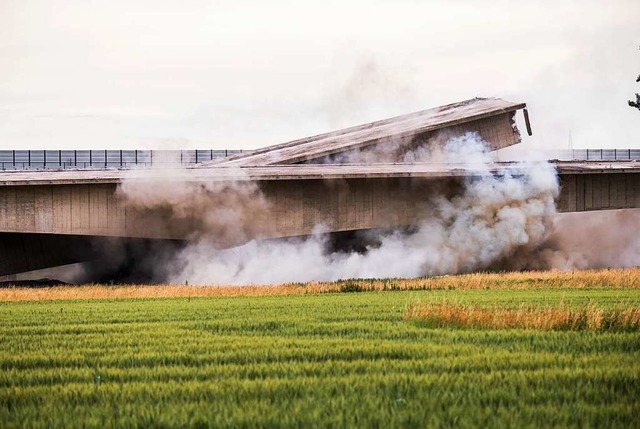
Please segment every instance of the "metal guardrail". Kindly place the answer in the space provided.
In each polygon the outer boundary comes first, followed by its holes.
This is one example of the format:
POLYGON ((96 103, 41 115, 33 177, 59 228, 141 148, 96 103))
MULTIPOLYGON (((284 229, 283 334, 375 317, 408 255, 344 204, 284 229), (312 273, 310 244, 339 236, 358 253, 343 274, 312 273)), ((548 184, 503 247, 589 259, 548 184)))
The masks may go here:
POLYGON ((0 150, 0 170, 56 169, 80 169, 148 167, 161 165, 169 167, 173 166, 190 165, 225 157, 244 152, 240 150, 0 150))
MULTIPOLYGON (((244 152, 240 150, 0 150, 0 170, 59 169, 94 169, 150 167, 155 166, 176 167, 196 164, 244 152)), ((562 150, 549 150, 541 151, 548 159, 569 160, 589 160, 598 161, 621 160, 640 160, 640 149, 566 149, 562 150)))
MULTIPOLYGON (((549 160, 572 161, 625 161, 640 160, 640 149, 559 149, 555 150, 549 149, 535 151, 536 159, 542 158, 549 160)), ((512 154, 510 153, 506 156, 510 160, 517 160, 517 152, 512 154)), ((512 146, 504 149, 508 153, 512 146)))
POLYGON ((570 155, 569 159, 574 160, 593 160, 598 161, 621 160, 640 160, 640 149, 571 149, 558 152, 566 152, 566 155, 570 155))

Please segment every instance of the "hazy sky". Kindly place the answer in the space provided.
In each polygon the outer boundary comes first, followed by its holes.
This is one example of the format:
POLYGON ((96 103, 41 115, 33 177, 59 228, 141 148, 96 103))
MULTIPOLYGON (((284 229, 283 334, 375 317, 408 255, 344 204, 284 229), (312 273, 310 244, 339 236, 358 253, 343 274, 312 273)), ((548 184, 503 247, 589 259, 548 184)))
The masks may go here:
POLYGON ((528 147, 567 148, 571 132, 574 147, 640 147, 640 112, 625 105, 640 88, 635 79, 640 72, 640 1, 388 1, 272 1, 266 2, 177 0, 0 0, 0 149, 145 148, 252 148, 478 96, 495 96, 528 103, 535 135, 525 141, 528 147))

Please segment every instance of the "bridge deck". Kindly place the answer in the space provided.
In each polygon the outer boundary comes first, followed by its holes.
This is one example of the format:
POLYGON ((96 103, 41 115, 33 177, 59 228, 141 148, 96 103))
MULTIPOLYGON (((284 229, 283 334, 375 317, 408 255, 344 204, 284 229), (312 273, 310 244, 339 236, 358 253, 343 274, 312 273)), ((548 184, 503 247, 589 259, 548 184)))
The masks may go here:
POLYGON ((295 163, 313 160, 338 153, 343 153, 382 143, 397 141, 404 138, 411 138, 426 133, 446 129, 460 135, 467 131, 477 131, 495 149, 505 147, 519 142, 519 137, 512 123, 512 117, 515 111, 526 107, 525 103, 515 103, 496 98, 477 98, 468 100, 349 128, 267 147, 223 160, 213 162, 221 165, 234 166, 252 166, 295 163), (468 129, 459 128, 468 123, 468 129))
MULTIPOLYGON (((536 168, 536 165, 505 162, 488 164, 450 164, 428 163, 402 164, 351 164, 335 165, 301 164, 255 167, 227 167, 178 169, 102 170, 27 171, 0 172, 0 186, 50 185, 67 184, 118 183, 125 180, 158 181, 260 181, 328 179, 389 178, 399 177, 436 178, 474 176, 488 170, 498 175, 536 168)), ((551 163, 556 169, 559 175, 623 173, 640 173, 640 161, 557 161, 551 163)))

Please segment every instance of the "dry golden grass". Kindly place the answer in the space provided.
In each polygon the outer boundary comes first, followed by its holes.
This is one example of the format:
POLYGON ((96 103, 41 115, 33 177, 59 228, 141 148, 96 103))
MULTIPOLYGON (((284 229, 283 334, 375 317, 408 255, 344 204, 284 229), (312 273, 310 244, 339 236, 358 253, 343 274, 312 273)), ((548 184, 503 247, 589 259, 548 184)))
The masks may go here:
POLYGON ((204 286, 174 285, 170 284, 162 285, 120 285, 114 286, 106 285, 90 284, 88 285, 47 287, 43 288, 37 288, 13 287, 0 289, 0 300, 10 301, 14 300, 87 299, 114 298, 143 298, 152 297, 156 298, 177 297, 222 296, 245 295, 278 295, 304 293, 304 289, 291 285, 265 286, 204 286))
POLYGON ((571 308, 563 304, 551 307, 522 306, 518 308, 512 308, 495 306, 489 307, 482 307, 475 305, 454 304, 444 302, 440 303, 423 304, 417 303, 409 306, 404 315, 404 319, 415 319, 435 327, 453 326, 504 329, 510 328, 544 330, 553 330, 636 331, 640 329, 640 307, 606 309, 598 308, 593 305, 586 305, 579 308, 571 308))
POLYGON ((523 272, 501 273, 478 273, 452 276, 406 279, 376 279, 346 280, 334 282, 315 282, 277 285, 225 286, 199 285, 121 285, 113 286, 92 284, 88 285, 48 287, 44 288, 9 287, 0 289, 0 300, 9 301, 24 300, 87 299, 110 298, 176 297, 252 295, 278 295, 335 292, 352 292, 374 290, 445 290, 468 289, 500 289, 561 288, 640 288, 640 268, 627 268, 565 272, 523 272))

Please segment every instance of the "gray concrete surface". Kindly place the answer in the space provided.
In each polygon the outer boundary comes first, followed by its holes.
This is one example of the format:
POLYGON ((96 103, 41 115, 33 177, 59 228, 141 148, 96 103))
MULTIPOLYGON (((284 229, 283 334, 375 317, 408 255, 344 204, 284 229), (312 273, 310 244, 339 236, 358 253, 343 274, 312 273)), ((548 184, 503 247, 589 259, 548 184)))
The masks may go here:
MULTIPOLYGON (((90 250, 91 238, 106 237, 177 239, 206 235, 221 247, 237 245, 250 239, 309 235, 317 225, 324 225, 330 232, 355 230, 415 224, 423 215, 426 201, 435 191, 453 195, 459 191, 464 177, 454 175, 446 176, 412 177, 387 175, 383 177, 367 177, 319 179, 260 180, 258 185, 264 201, 255 199, 255 193, 246 193, 233 187, 225 188, 220 195, 210 194, 205 202, 197 204, 191 212, 176 214, 175 208, 160 206, 145 208, 129 204, 118 191, 118 183, 51 184, 0 186, 0 232, 13 233, 10 240, 0 237, 0 275, 75 262, 96 256, 90 250), (229 216, 217 218, 215 211, 229 199, 241 202, 229 216)), ((640 170, 594 169, 590 172, 583 169, 573 170, 569 169, 559 171, 562 188, 557 203, 559 211, 564 212, 632 208, 640 208, 640 170)), ((155 182, 140 181, 140 186, 164 186, 155 182)))

